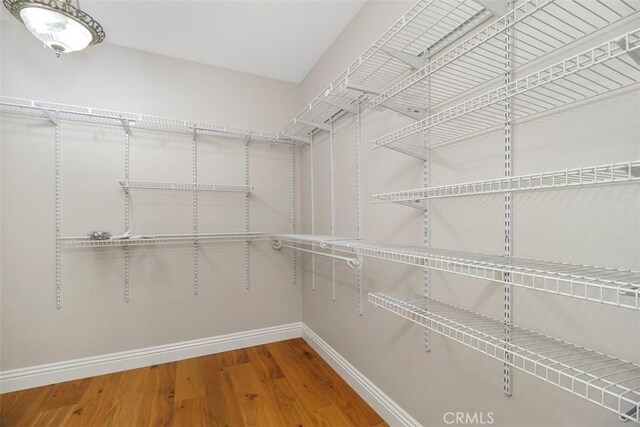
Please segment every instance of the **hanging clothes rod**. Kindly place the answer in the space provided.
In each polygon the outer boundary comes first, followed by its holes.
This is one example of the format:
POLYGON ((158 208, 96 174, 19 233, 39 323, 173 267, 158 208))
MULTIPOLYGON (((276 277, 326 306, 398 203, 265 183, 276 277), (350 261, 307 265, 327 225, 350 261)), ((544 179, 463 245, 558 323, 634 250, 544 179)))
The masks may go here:
POLYGON ((363 258, 361 256, 353 257, 347 257, 313 250, 299 247, 297 246, 285 244, 279 239, 275 239, 272 243, 272 247, 277 250, 284 248, 289 248, 295 250, 314 254, 340 260, 345 261, 351 269, 358 269, 362 266, 363 262, 363 258))

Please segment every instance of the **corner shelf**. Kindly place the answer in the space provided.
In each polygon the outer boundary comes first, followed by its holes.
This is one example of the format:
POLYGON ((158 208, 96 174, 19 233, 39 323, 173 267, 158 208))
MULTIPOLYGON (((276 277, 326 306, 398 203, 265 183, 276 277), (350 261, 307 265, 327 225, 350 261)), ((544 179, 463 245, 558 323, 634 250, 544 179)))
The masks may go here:
POLYGON ((640 159, 635 161, 616 163, 564 170, 488 180, 484 180, 457 184, 385 193, 373 195, 374 200, 378 203, 395 203, 416 208, 425 209, 424 201, 431 199, 510 192, 540 190, 607 184, 617 184, 633 182, 640 182, 640 159))
POLYGON ((132 189, 161 190, 190 191, 230 192, 243 193, 247 194, 253 191, 253 187, 244 185, 210 184, 198 184, 174 182, 140 181, 119 181, 120 186, 127 192, 132 189))
POLYGON ((319 245, 324 248, 376 259, 380 259, 502 283, 509 283, 517 287, 580 299, 628 309, 640 310, 640 272, 634 271, 525 258, 500 256, 430 248, 422 246, 393 245, 352 239, 332 237, 328 239, 315 235, 298 235, 293 238, 286 235, 276 235, 275 238, 285 241, 319 245), (505 281, 506 274, 510 277, 510 282, 505 281))
POLYGON ((239 242, 261 240, 270 240, 273 236, 259 232, 241 232, 237 233, 217 233, 183 234, 151 235, 134 236, 126 239, 92 240, 88 238, 78 237, 63 237, 59 239, 63 247, 70 248, 95 247, 107 247, 136 246, 166 244, 188 244, 210 242, 239 242))
POLYGON ((489 130, 504 123, 504 112, 499 102, 516 96, 516 107, 513 113, 513 120, 516 121, 635 85, 640 81, 640 64, 629 58, 629 54, 640 50, 640 28, 621 35, 512 82, 460 103, 412 124, 382 136, 372 141, 372 149, 387 147, 421 159, 425 159, 427 146, 425 140, 428 131, 430 148, 458 141, 489 130))
POLYGON ((510 342, 504 341, 505 327, 504 322, 437 300, 417 297, 393 296, 383 293, 369 293, 369 302, 491 357, 509 364, 515 368, 591 402, 617 414, 621 419, 640 422, 640 365, 629 362, 581 347, 516 326, 510 326, 510 342))

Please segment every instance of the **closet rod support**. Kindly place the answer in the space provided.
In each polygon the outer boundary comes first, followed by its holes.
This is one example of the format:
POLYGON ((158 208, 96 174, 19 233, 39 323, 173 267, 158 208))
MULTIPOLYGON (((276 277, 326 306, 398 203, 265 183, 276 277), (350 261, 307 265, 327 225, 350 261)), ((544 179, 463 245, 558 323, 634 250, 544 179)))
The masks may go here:
POLYGON ((300 251, 331 258, 341 260, 346 262, 348 266, 352 269, 359 269, 363 264, 363 257, 359 255, 356 257, 346 257, 323 252, 317 251, 283 243, 278 239, 272 241, 272 245, 273 249, 278 250, 285 248, 289 248, 295 250, 300 251))

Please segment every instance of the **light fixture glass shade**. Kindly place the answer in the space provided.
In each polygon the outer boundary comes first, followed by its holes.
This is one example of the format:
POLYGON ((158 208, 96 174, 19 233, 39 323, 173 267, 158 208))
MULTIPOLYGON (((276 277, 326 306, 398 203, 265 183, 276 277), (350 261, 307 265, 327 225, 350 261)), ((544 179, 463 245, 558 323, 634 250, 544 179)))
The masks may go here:
POLYGON ((59 53, 65 53, 82 50, 88 46, 92 40, 92 36, 89 30, 77 21, 56 11, 45 9, 38 7, 25 7, 20 12, 23 21, 28 30, 48 47, 59 53))
POLYGON ((2 0, 5 7, 19 20, 24 23, 27 28, 33 35, 58 54, 79 51, 90 45, 97 44, 104 40, 105 34, 100 24, 87 14, 77 7, 77 2, 73 5, 71 0, 2 0))

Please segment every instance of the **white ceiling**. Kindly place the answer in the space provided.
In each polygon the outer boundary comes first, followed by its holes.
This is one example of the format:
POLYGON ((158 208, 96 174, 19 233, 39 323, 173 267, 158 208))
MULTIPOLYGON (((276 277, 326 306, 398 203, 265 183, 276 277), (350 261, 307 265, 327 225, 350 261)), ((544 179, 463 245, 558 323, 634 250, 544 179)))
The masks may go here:
POLYGON ((80 6, 103 26, 107 35, 105 42, 155 53, 296 83, 300 82, 367 0, 265 0, 261 1, 217 0, 152 0, 148 1, 118 0, 82 0, 80 6))

